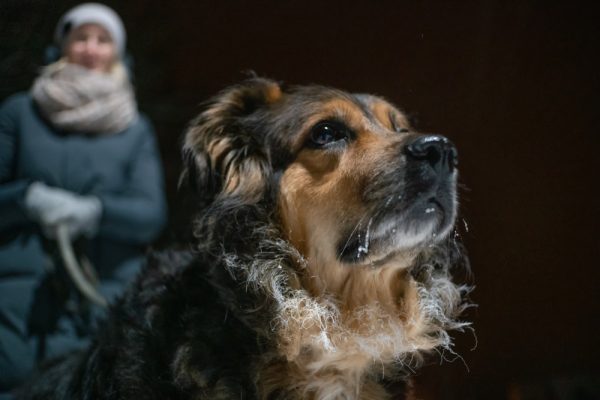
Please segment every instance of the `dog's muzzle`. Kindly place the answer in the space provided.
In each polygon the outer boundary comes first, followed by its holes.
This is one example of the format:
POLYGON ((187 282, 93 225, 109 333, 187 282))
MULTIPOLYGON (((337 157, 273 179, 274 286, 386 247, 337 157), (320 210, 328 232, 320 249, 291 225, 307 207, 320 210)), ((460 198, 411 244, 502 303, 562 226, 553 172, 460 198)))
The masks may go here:
POLYGON ((450 140, 440 135, 419 135, 408 139, 399 149, 402 154, 395 160, 396 164, 386 168, 382 174, 368 183, 364 191, 364 201, 371 206, 373 211, 364 220, 370 222, 351 227, 351 231, 342 237, 338 254, 343 262, 356 263, 366 259, 370 260, 386 260, 388 256, 400 250, 428 244, 441 240, 446 236, 454 222, 456 205, 457 150, 450 140))

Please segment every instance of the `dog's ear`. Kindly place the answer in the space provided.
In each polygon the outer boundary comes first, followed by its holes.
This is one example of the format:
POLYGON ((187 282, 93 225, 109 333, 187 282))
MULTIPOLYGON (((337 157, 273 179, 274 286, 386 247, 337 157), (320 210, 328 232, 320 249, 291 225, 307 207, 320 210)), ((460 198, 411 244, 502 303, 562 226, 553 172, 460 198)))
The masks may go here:
POLYGON ((264 147, 262 134, 248 123, 249 116, 279 100, 282 95, 281 88, 276 82, 261 78, 252 78, 239 85, 228 88, 209 101, 205 109, 191 124, 186 133, 183 149, 184 169, 180 179, 180 184, 189 185, 192 190, 203 197, 212 199, 229 198, 233 197, 245 204, 252 204, 260 201, 268 188, 271 172, 269 155, 264 147))

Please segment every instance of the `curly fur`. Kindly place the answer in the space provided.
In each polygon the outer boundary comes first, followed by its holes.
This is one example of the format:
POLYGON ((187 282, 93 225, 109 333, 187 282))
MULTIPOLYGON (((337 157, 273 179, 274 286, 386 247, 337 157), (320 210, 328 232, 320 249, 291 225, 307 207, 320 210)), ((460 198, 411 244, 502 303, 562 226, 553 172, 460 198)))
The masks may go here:
MULTIPOLYGON (((426 175, 420 167, 407 164, 401 152, 417 133, 403 134, 409 127, 404 115, 377 97, 351 94, 317 86, 285 88, 270 80, 255 78, 217 94, 187 130, 183 153, 185 168, 180 182, 191 190, 198 208, 193 217, 194 250, 155 253, 133 286, 112 308, 109 320, 90 348, 53 365, 21 393, 22 398, 67 399, 390 399, 390 381, 403 382, 431 350, 453 350, 449 330, 461 330, 469 324, 457 319, 466 306, 463 298, 470 288, 453 283, 450 271, 467 261, 459 244, 447 235, 452 221, 427 234, 412 234, 434 225, 404 222, 404 233, 391 241, 390 217, 406 212, 411 202, 396 193, 420 195, 426 175), (374 131, 379 135, 356 140, 356 165, 345 166, 341 150, 321 152, 306 148, 307 128, 326 117, 374 131), (340 221, 337 205, 318 215, 321 205, 343 196, 347 212, 340 221), (409 237, 418 238, 418 245, 407 246, 409 237), (315 206, 306 206, 314 198, 320 198, 315 206)), ((448 204, 455 204, 453 188, 448 185, 448 204)), ((455 218, 454 209, 449 209, 446 220, 455 218)))
POLYGON ((410 290, 415 300, 405 312, 404 318, 399 319, 377 303, 361 306, 349 312, 344 311, 336 299, 328 297, 315 299, 304 289, 293 289, 291 283, 299 280, 294 268, 285 267, 285 259, 280 255, 287 254, 301 266, 306 262, 286 241, 266 241, 259 245, 259 256, 269 255, 267 259, 259 257, 244 261, 234 254, 222 254, 228 270, 245 284, 248 290, 264 294, 275 302, 271 306, 274 315, 268 332, 278 344, 275 352, 264 355, 268 368, 261 366, 257 370, 270 377, 264 379, 260 372, 256 378, 265 399, 285 387, 294 387, 298 389, 280 398, 349 399, 355 398, 376 399, 388 398, 384 390, 363 387, 372 379, 376 381, 382 377, 392 378, 404 378, 422 364, 424 354, 433 349, 453 352, 449 330, 462 330, 471 324, 455 320, 468 306, 463 297, 471 290, 467 285, 457 285, 452 282, 449 269, 457 260, 451 258, 448 246, 458 246, 448 243, 430 250, 412 270, 416 278, 410 290), (289 376, 294 376, 294 384, 289 383, 289 376), (275 252, 263 251, 266 249, 279 249, 275 252))

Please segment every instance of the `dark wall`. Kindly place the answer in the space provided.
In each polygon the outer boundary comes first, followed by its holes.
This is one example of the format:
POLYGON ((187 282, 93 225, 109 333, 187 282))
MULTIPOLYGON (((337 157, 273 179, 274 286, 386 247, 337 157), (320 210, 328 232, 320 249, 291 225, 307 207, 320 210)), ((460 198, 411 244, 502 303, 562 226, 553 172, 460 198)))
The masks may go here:
MULTIPOLYGON (((412 114, 421 130, 448 135, 459 147, 462 189, 462 217, 459 223, 468 227, 464 238, 470 253, 476 287, 471 299, 480 306, 469 314, 477 334, 477 348, 472 334, 456 334, 457 349, 462 358, 424 369, 419 376, 420 395, 428 399, 480 399, 559 398, 550 393, 558 382, 600 382, 600 332, 599 197, 600 59, 600 9, 574 1, 378 1, 172 1, 109 1, 125 20, 130 38, 129 47, 136 60, 135 73, 140 105, 156 124, 172 199, 179 167, 178 140, 188 120, 198 111, 198 104, 221 88, 244 77, 242 71, 249 70, 290 83, 318 83, 382 95, 412 114)), ((58 16, 74 3, 70 1, 1 0, 0 7, 0 98, 29 86, 58 16)))

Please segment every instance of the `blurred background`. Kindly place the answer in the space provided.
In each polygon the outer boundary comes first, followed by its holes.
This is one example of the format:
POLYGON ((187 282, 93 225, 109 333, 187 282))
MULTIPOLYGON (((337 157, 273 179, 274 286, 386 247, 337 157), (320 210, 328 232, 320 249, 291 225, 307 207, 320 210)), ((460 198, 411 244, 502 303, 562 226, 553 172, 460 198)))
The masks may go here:
MULTIPOLYGON (((600 6, 581 1, 392 1, 289 0, 253 1, 185 1, 133 0, 104 2, 119 13, 126 25, 139 105, 155 124, 164 165, 173 218, 177 177, 180 170, 179 141, 188 121, 198 113, 200 103, 227 85, 243 79, 247 70, 291 84, 317 83, 384 96, 409 113, 418 130, 448 135, 459 148, 462 190, 461 215, 462 237, 469 251, 476 288, 471 297, 479 305, 464 317, 472 321, 477 340, 469 333, 454 335, 459 359, 443 361, 432 356, 432 364, 417 373, 418 395, 423 399, 578 399, 600 399, 600 282, 599 199, 600 137, 600 6)), ((28 90, 43 61, 44 48, 49 44, 58 17, 77 2, 62 0, 0 0, 0 101, 16 91, 28 90)))

